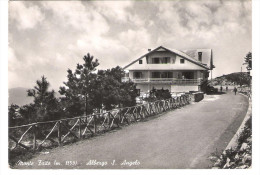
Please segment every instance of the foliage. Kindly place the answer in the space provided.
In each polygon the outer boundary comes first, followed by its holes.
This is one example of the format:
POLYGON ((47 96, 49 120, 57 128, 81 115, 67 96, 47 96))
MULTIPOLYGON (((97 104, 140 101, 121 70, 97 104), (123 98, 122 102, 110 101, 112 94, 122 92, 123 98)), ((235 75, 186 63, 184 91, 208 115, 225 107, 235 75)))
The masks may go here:
POLYGON ((74 72, 71 71, 73 70, 68 69, 67 74, 68 72, 67 78, 68 78, 67 82, 63 82, 65 86, 60 87, 59 93, 66 96, 62 99, 64 103, 66 103, 65 107, 65 111, 70 114, 73 115, 83 114, 85 111, 85 114, 89 114, 93 112, 93 107, 90 106, 91 102, 90 95, 93 90, 91 85, 97 76, 93 73, 96 69, 96 68, 99 64, 97 59, 94 60, 94 57, 89 54, 89 53, 83 57, 84 63, 82 64, 77 64, 76 68, 74 72))
POLYGON ((47 77, 42 76, 41 79, 36 81, 36 86, 32 89, 27 90, 28 97, 29 96, 34 98, 34 102, 30 104, 24 105, 20 107, 20 106, 12 104, 9 108, 9 126, 14 126, 31 123, 41 121, 55 120, 60 118, 62 115, 62 111, 58 101, 55 97, 54 94, 55 94, 54 90, 50 91, 48 89, 50 84, 49 83, 46 78, 47 77))
POLYGON ((15 104, 11 104, 8 108, 8 114, 9 120, 8 118, 9 124, 9 126, 15 126, 21 123, 21 116, 19 112, 20 107, 19 106, 15 104))
POLYGON ((37 109, 35 104, 28 104, 20 107, 20 111, 19 111, 23 119, 23 124, 32 123, 37 121, 37 118, 35 117, 37 114, 37 109))
POLYGON ((250 75, 246 72, 237 72, 233 73, 221 76, 220 77, 216 77, 216 78, 212 80, 211 84, 214 85, 222 85, 220 84, 225 85, 221 83, 225 82, 228 83, 234 83, 236 85, 249 85, 250 83, 250 75))
POLYGON ((53 120, 59 118, 59 114, 60 110, 59 109, 59 105, 57 99, 55 98, 55 94, 54 90, 48 91, 50 85, 46 77, 42 76, 41 79, 36 81, 36 85, 33 89, 29 89, 27 92, 29 97, 34 97, 34 103, 30 105, 25 105, 22 109, 22 113, 26 114, 25 115, 33 117, 32 114, 36 113, 35 117, 30 119, 36 122, 37 121, 42 121, 53 120))
POLYGON ((244 64, 248 65, 247 66, 247 68, 246 66, 247 70, 250 70, 248 71, 252 70, 252 53, 250 52, 249 51, 244 59, 244 64))
POLYGON ((94 81, 94 89, 92 94, 93 98, 93 106, 98 109, 101 109, 110 110, 114 108, 119 107, 133 106, 136 104, 135 99, 137 97, 137 93, 135 84, 132 82, 121 82, 121 78, 125 75, 123 69, 118 66, 117 67, 110 69, 104 70, 100 70, 98 71, 96 81, 94 81))
POLYGON ((250 117, 246 122, 244 127, 238 136, 237 145, 231 148, 227 149, 219 156, 219 153, 216 154, 212 156, 214 158, 213 162, 215 162, 213 166, 215 167, 213 168, 224 169, 245 169, 250 167, 252 163, 252 116, 250 116, 250 117))
POLYGON ((136 100, 137 94, 136 85, 132 82, 122 82, 121 80, 124 75, 124 72, 122 68, 118 66, 114 68, 105 70, 100 70, 95 74, 96 68, 99 64, 97 59, 94 60, 93 56, 89 54, 83 57, 84 63, 82 64, 77 64, 75 71, 68 69, 67 74, 68 81, 63 83, 65 86, 60 87, 59 93, 63 96, 58 99, 56 98, 54 90, 49 91, 49 87, 50 85, 46 77, 42 76, 40 80, 37 80, 35 86, 27 91, 28 96, 33 97, 35 102, 20 107, 16 105, 11 105, 9 108, 9 117, 10 125, 14 125, 31 123, 39 121, 46 121, 78 116, 85 114, 89 114, 97 112, 101 110, 110 110, 114 108, 132 106, 136 105, 136 100), (18 121, 17 117, 18 113, 21 117, 21 121, 18 121))
POLYGON ((241 145, 242 143, 246 141, 246 139, 252 136, 252 116, 250 116, 249 120, 246 121, 245 126, 239 136, 238 140, 238 144, 241 145))
POLYGON ((149 93, 149 97, 146 97, 144 100, 149 102, 159 100, 163 100, 171 98, 171 94, 169 90, 167 89, 155 89, 153 86, 153 88, 149 93))
POLYGON ((94 72, 99 64, 97 58, 94 62, 93 56, 88 55, 83 57, 84 63, 83 65, 77 64, 76 70, 73 73, 69 68, 68 73, 68 81, 64 83, 66 85, 60 88, 60 94, 66 96, 61 98, 66 114, 72 116, 76 116, 84 114, 90 114, 96 112, 100 112, 100 110, 110 110, 117 107, 124 107, 130 105, 135 105, 135 99, 137 95, 136 90, 134 83, 130 82, 122 83, 121 79, 124 75, 123 69, 118 66, 114 68, 105 70, 99 70, 96 74, 94 72))

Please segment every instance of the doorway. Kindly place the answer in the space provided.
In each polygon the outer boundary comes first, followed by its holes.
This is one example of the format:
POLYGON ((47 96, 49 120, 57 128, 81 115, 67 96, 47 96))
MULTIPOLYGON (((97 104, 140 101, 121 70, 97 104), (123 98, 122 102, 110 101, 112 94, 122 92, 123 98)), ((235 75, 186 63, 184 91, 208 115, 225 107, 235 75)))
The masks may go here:
POLYGON ((183 75, 185 79, 194 79, 194 72, 183 72, 182 75, 182 77, 183 75))

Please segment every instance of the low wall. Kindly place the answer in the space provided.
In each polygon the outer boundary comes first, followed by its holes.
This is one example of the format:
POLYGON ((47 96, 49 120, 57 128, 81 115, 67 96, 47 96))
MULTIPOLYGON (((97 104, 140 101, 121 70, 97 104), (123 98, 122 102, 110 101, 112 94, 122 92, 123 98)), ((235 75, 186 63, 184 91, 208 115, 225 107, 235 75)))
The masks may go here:
POLYGON ((198 91, 199 89, 198 85, 171 85, 171 92, 185 92, 194 91, 198 91))
POLYGON ((204 99, 204 93, 202 92, 194 92, 196 93, 192 93, 194 101, 194 102, 198 102, 204 99))

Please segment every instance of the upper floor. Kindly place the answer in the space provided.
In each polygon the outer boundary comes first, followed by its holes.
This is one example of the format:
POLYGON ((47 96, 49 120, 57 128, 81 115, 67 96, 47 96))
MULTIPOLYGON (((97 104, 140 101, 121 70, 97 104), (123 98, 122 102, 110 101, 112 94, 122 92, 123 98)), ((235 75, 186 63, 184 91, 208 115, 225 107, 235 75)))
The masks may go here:
POLYGON ((164 47, 161 46, 153 50, 148 50, 148 53, 142 56, 136 60, 124 67, 125 70, 210 70, 214 68, 213 62, 212 51, 211 49, 202 49, 192 50, 180 51, 173 49, 168 49, 164 47))

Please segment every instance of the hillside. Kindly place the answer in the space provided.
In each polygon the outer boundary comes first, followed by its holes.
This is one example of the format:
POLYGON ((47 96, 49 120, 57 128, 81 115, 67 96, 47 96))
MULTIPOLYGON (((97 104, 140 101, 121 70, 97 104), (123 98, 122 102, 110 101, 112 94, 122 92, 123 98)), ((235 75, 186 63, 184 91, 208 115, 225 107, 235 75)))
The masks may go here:
MULTIPOLYGON (((33 98, 32 97, 28 97, 27 94, 27 90, 30 88, 18 87, 16 88, 12 88, 8 90, 9 92, 8 106, 12 104, 16 104, 20 106, 31 103, 33 102, 33 98)), ((62 96, 59 93, 55 92, 55 97, 58 98, 62 96)))
POLYGON ((211 85, 215 86, 218 85, 240 85, 241 82, 241 85, 248 85, 250 82, 250 75, 246 72, 234 72, 236 73, 226 74, 228 75, 223 75, 219 77, 214 78, 211 83, 211 81, 209 81, 211 85))
POLYGON ((19 87, 17 88, 13 88, 9 89, 9 94, 8 105, 15 104, 20 105, 18 106, 28 104, 33 102, 33 98, 32 97, 28 97, 27 94, 27 88, 19 87))

